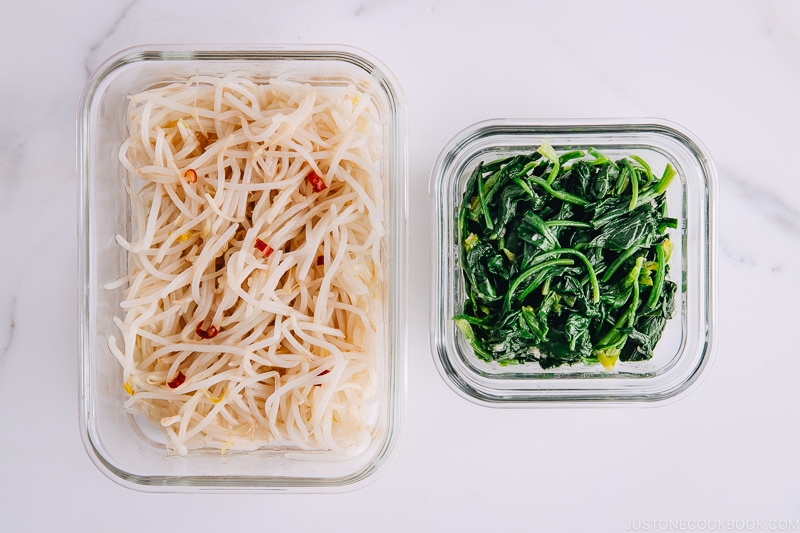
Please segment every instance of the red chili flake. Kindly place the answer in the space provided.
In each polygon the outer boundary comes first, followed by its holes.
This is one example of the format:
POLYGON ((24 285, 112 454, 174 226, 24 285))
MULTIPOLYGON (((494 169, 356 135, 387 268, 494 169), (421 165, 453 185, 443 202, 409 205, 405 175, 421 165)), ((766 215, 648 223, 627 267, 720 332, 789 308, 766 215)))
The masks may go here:
POLYGON ((185 379, 185 375, 181 372, 179 370, 179 372, 174 379, 169 382, 168 381, 168 386, 173 389, 178 387, 179 386, 184 383, 185 379))
MULTIPOLYGON (((318 376, 322 376, 327 374, 331 371, 328 369, 326 369, 324 370, 318 374, 318 376)), ((316 383, 315 386, 320 386, 323 384, 319 383, 316 383)))
POLYGON ((218 332, 217 328, 212 324, 207 330, 202 329, 203 323, 202 321, 196 326, 196 334, 200 337, 204 339, 210 339, 216 336, 218 332))
POLYGON ((259 250, 267 257, 275 250, 271 247, 259 238, 257 238, 254 247, 259 250))
POLYGON ((195 170, 190 168, 186 170, 184 174, 184 178, 190 183, 195 183, 197 180, 197 174, 195 170))
POLYGON ((327 187, 323 179, 316 174, 315 172, 311 171, 306 177, 315 192, 320 192, 327 188, 327 187))
POLYGON ((316 264, 319 266, 324 265, 324 256, 320 255, 321 256, 318 256, 316 260, 316 264))

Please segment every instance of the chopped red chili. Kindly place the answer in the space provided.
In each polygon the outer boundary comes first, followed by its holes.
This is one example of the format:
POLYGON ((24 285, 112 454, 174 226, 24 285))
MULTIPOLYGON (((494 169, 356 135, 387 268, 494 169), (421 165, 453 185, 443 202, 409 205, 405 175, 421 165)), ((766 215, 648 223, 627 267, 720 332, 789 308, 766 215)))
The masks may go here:
POLYGON ((324 256, 321 255, 317 257, 316 262, 317 266, 324 265, 324 256))
POLYGON ((175 378, 172 380, 168 382, 168 386, 173 389, 178 387, 179 386, 184 383, 185 379, 185 375, 181 372, 179 371, 175 378))
POLYGON ((196 334, 200 337, 204 339, 210 339, 216 336, 218 332, 217 328, 212 324, 206 331, 202 327, 204 322, 199 322, 196 328, 196 334))
POLYGON ((195 170, 190 168, 186 170, 184 174, 184 178, 190 183, 195 183, 197 180, 197 175, 195 170))
MULTIPOLYGON (((326 369, 324 370, 318 374, 318 376, 322 376, 327 374, 331 371, 328 369, 326 369)), ((320 386, 323 384, 319 383, 316 383, 315 386, 320 386)))
POLYGON ((306 177, 315 192, 320 192, 327 188, 327 187, 323 179, 316 174, 315 172, 311 171, 306 177))
POLYGON ((271 247, 259 238, 257 238, 254 247, 259 250, 267 257, 275 250, 271 247))

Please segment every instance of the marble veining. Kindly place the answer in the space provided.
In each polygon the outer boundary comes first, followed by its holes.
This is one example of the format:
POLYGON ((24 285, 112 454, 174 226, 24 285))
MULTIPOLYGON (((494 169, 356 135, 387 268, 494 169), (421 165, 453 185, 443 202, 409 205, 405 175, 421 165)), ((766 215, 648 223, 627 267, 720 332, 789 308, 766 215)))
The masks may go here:
POLYGON ((727 259, 731 261, 735 264, 750 267, 757 267, 759 264, 757 260, 751 255, 744 255, 731 248, 729 244, 725 242, 720 242, 720 247, 719 249, 722 255, 727 259))
POLYGON ((728 166, 719 166, 720 192, 718 200, 720 219, 718 226, 720 256, 728 265, 755 269, 772 273, 791 272, 794 260, 800 247, 800 210, 790 203, 793 197, 775 193, 750 175, 744 175, 728 166))
POLYGON ((0 326, 0 365, 3 362, 7 353, 11 347, 14 339, 15 321, 16 295, 13 295, 7 308, 7 316, 2 317, 3 322, 0 326))
POLYGON ((353 12, 353 15, 356 17, 362 16, 375 7, 378 2, 364 2, 366 3, 361 3, 357 6, 353 12))
POLYGON ((781 3, 780 7, 774 1, 766 0, 761 3, 761 11, 766 34, 770 42, 783 60, 790 65, 795 74, 800 74, 800 36, 794 31, 791 22, 797 21, 800 14, 800 5, 781 3))
POLYGON ((759 216, 773 225, 775 229, 781 231, 785 237, 795 241, 800 245, 800 211, 788 202, 785 197, 772 192, 759 184, 758 180, 741 176, 729 168, 722 168, 719 173, 725 175, 725 184, 733 189, 736 195, 740 197, 748 206, 758 212, 759 216))
POLYGON ((570 0, 566 2, 390 0, 170 0, 66 0, 48 3, 6 2, 0 20, 0 45, 5 52, 0 96, 0 376, 0 531, 108 530, 157 533, 181 530, 245 530, 270 529, 338 532, 397 531, 623 531, 631 520, 800 520, 800 424, 800 361, 793 339, 800 274, 800 174, 793 163, 800 136, 800 1, 774 0, 641 2, 570 0), (81 448, 79 431, 76 251, 78 218, 75 122, 80 95, 89 77, 102 60, 131 45, 170 43, 338 43, 363 49, 385 63, 398 78, 408 110, 409 195, 408 400, 404 415, 404 438, 394 458, 371 484, 341 494, 303 495, 264 494, 144 495, 119 487, 100 474, 81 448), (429 350, 430 281, 427 183, 431 166, 444 143, 466 124, 498 116, 595 117, 655 116, 682 124, 711 148, 719 171, 717 236, 718 355, 704 383, 682 401, 651 408, 490 409, 477 407, 453 394, 438 376, 429 350), (513 494, 525 505, 501 505, 491 497, 513 494))
POLYGON ((138 0, 129 0, 122 8, 118 15, 99 38, 94 42, 90 46, 84 60, 83 65, 86 76, 89 77, 94 69, 96 61, 95 54, 120 26, 138 2, 138 0))

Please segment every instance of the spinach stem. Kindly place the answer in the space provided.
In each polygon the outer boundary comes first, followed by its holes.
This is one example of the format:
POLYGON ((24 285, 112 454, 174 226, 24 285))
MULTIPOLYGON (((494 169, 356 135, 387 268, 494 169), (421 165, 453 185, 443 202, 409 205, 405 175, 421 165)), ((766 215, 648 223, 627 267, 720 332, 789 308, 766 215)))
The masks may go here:
POLYGON ((644 261, 644 255, 637 258, 636 263, 628 277, 633 278, 632 301, 630 305, 615 323, 611 329, 601 339, 594 348, 604 348, 619 341, 614 340, 616 334, 623 325, 627 323, 631 328, 635 320, 635 314, 638 306, 639 294, 638 278, 644 261))
POLYGON ((521 188, 531 197, 535 196, 533 192, 530 188, 528 184, 518 177, 514 177, 512 180, 521 188))
POLYGON ((556 227, 562 226, 567 227, 592 228, 590 223, 578 221, 570 220, 552 220, 544 222, 547 226, 556 227))
POLYGON ((644 260, 644 256, 639 256, 636 261, 635 266, 629 277, 633 277, 633 283, 631 303, 631 310, 628 321, 628 327, 633 327, 635 320, 636 314, 639 304, 639 277, 644 260))
POLYGON ((609 158, 594 148, 589 146, 588 151, 591 156, 595 158, 595 160, 588 163, 592 166, 599 165, 610 163, 614 164, 609 158))
POLYGON ((642 205, 651 201, 665 192, 667 188, 673 180, 676 174, 676 172, 670 164, 667 164, 664 173, 659 181, 641 194, 640 194, 635 207, 642 205))
POLYGON ((563 154, 559 157, 559 162, 562 168, 564 164, 573 159, 577 159, 582 157, 586 154, 581 150, 572 150, 574 151, 567 152, 563 154))
POLYGON ((615 339, 616 335, 621 327, 626 322, 631 311, 630 306, 617 320, 612 327, 598 342, 594 347, 595 350, 605 348, 617 341, 615 339))
POLYGON ((587 257, 579 251, 573 248, 558 248, 541 254, 535 259, 539 260, 533 265, 538 265, 540 261, 553 257, 557 257, 563 254, 571 254, 577 256, 583 263, 586 267, 589 274, 589 278, 593 294, 593 300, 596 304, 599 300, 599 286, 595 271, 587 257))
POLYGON ((487 228, 493 231, 493 223, 486 203, 484 181, 482 176, 479 172, 478 177, 478 190, 481 209, 483 213, 487 228))
POLYGON ((623 167, 619 174, 616 185, 615 190, 616 195, 620 196, 624 193, 629 181, 628 175, 629 173, 629 167, 623 165, 623 167))
POLYGON ((474 333, 471 326, 468 321, 462 318, 455 319, 456 324, 462 332, 465 338, 469 341, 473 348, 476 355, 488 362, 492 360, 492 354, 483 348, 474 333))
POLYGON ((540 162, 540 159, 537 159, 526 164, 519 173, 518 175, 525 175, 530 171, 536 167, 537 167, 539 162, 540 162))
POLYGON ((634 245, 622 254, 618 256, 605 272, 601 280, 603 282, 607 282, 625 261, 626 261, 640 248, 634 245))
POLYGON ((656 245, 657 263, 657 269, 655 275, 655 277, 647 303, 647 307, 650 309, 654 309, 662 290, 666 267, 666 260, 662 244, 656 245))
POLYGON ((556 198, 569 203, 581 206, 586 206, 589 202, 586 200, 577 196, 562 191, 558 191, 552 188, 549 183, 542 179, 534 176, 531 176, 527 178, 532 182, 540 186, 547 192, 556 198))
POLYGON ((672 164, 667 164, 661 179, 659 181, 656 186, 656 194, 659 195, 665 192, 668 187, 672 181, 676 173, 675 169, 670 165, 672 164))
POLYGON ((631 199, 628 207, 628 211, 632 211, 636 206, 638 198, 639 185, 638 178, 638 172, 635 170, 627 159, 623 159, 623 163, 627 169, 630 176, 631 188, 631 199))
POLYGON ((553 168, 550 173, 547 180, 547 184, 550 185, 554 181, 557 176, 560 169, 560 162, 559 157, 555 151, 550 145, 546 143, 542 143, 542 145, 538 148, 537 152, 549 160, 553 163, 553 168))
POLYGON ((552 277, 548 277, 545 281, 543 285, 542 291, 542 295, 545 296, 549 293, 552 277))
POLYGON ((522 283, 530 277, 540 271, 551 266, 570 266, 574 264, 574 261, 570 259, 551 259, 553 260, 539 262, 530 267, 519 275, 509 287, 504 303, 504 307, 506 310, 510 309, 511 300, 513 295, 522 283))
POLYGON ((641 165, 644 170, 646 174, 648 184, 653 180, 653 175, 651 167, 640 157, 635 155, 631 155, 630 158, 634 160, 641 165))

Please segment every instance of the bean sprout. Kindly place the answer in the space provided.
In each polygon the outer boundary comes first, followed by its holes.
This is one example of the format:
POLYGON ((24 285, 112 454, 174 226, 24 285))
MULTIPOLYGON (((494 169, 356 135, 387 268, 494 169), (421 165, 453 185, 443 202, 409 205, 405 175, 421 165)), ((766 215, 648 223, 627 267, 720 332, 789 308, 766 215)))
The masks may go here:
POLYGON ((181 455, 200 448, 251 450, 264 447, 352 453, 369 443, 378 393, 378 357, 383 276, 383 196, 379 168, 382 154, 380 121, 370 96, 353 86, 315 86, 290 80, 288 74, 259 83, 237 73, 222 77, 199 76, 130 96, 128 134, 118 153, 127 174, 125 185, 131 205, 131 236, 116 236, 128 255, 128 274, 113 287, 125 286, 121 317, 114 318, 121 335, 109 337, 109 348, 122 366, 123 387, 130 397, 124 406, 132 413, 141 413, 163 429, 168 450, 181 455))

